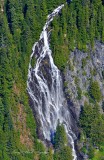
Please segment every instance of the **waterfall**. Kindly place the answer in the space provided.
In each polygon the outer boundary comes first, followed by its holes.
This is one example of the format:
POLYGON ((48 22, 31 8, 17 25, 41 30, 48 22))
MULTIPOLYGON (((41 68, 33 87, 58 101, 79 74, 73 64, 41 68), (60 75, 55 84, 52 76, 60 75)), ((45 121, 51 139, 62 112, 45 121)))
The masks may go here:
POLYGON ((58 120, 62 123, 64 124, 67 135, 70 143, 72 147, 73 160, 77 160, 77 158, 74 146, 74 141, 76 138, 75 134, 72 132, 71 125, 71 119, 70 112, 68 108, 67 103, 64 96, 63 89, 62 78, 59 69, 55 65, 53 60, 51 51, 49 45, 49 34, 48 28, 50 23, 53 19, 61 10, 64 6, 65 5, 62 5, 57 8, 49 15, 48 15, 46 23, 40 36, 40 37, 39 41, 35 43, 32 50, 32 54, 31 54, 29 67, 28 74, 27 88, 30 99, 31 99, 32 107, 34 110, 37 118, 40 123, 40 125, 41 131, 45 139, 49 140, 50 141, 51 140, 50 136, 51 134, 51 130, 53 133, 56 129, 58 122, 58 120), (36 58, 36 62, 34 66, 34 68, 31 64, 32 59, 36 58))

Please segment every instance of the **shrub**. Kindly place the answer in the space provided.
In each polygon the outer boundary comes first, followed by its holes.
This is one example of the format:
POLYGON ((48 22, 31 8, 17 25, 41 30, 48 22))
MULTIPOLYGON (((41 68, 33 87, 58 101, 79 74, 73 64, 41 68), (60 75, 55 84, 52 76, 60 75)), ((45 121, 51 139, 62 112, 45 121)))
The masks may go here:
POLYGON ((93 100, 99 102, 100 101, 102 96, 101 97, 101 93, 99 85, 97 81, 92 81, 90 85, 89 92, 90 97, 93 99, 95 99, 93 100))

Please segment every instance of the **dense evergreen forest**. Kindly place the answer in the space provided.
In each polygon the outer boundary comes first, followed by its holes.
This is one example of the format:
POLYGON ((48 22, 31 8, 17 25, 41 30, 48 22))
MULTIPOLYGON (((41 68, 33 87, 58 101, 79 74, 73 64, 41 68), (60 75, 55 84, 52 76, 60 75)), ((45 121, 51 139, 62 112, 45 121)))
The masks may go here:
MULTIPOLYGON (((33 159, 38 160, 72 160, 71 148, 66 145, 68 142, 66 134, 63 125, 58 124, 54 140, 53 146, 48 149, 46 149, 41 141, 39 141, 36 132, 37 127, 34 119, 33 114, 29 106, 29 102, 27 93, 26 88, 26 84, 28 71, 28 67, 33 44, 39 39, 39 36, 44 25, 48 14, 60 4, 65 3, 65 6, 59 16, 55 18, 50 27, 52 28, 51 41, 51 47, 53 52, 53 56, 55 63, 62 72, 64 72, 65 67, 67 64, 71 67, 68 61, 68 57, 71 51, 72 51, 76 48, 85 52, 89 50, 89 46, 94 51, 94 44, 96 40, 97 40, 103 43, 104 41, 104 0, 74 0, 67 5, 65 0, 5 0, 1 0, 0 3, 0 159, 5 160, 29 160, 33 159), (54 155, 53 152, 52 147, 54 147, 54 155)), ((84 145, 80 150, 82 152, 88 154, 90 159, 99 160, 95 156, 95 148, 98 147, 100 151, 99 152, 101 158, 104 159, 104 115, 100 111, 100 107, 98 104, 101 98, 101 95, 98 83, 91 81, 91 83, 88 94, 91 103, 89 105, 86 101, 80 116, 79 124, 78 124, 81 131, 81 136, 79 142, 83 141, 84 145), (90 146, 88 150, 86 150, 86 145, 90 146)), ((79 99, 81 92, 79 89, 79 99)), ((83 66, 85 63, 83 61, 83 66)), ((104 109, 104 103, 103 106, 104 109)))
POLYGON ((69 52, 74 50, 76 48, 85 52, 89 50, 89 45, 93 50, 94 48, 94 44, 95 40, 99 40, 100 42, 104 42, 104 10, 103 1, 99 0, 75 0, 71 2, 71 4, 65 6, 59 18, 58 16, 52 23, 52 26, 53 30, 51 38, 51 44, 53 51, 55 62, 59 68, 63 70, 66 65, 68 58, 69 52), (60 53, 61 51, 61 55, 60 53))

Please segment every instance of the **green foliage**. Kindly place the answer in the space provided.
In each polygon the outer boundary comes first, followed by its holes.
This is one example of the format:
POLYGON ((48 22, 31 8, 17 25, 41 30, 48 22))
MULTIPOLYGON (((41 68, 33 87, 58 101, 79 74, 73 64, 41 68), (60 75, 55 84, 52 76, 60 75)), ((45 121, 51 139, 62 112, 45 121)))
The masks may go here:
POLYGON ((31 65, 34 69, 34 67, 36 63, 36 58, 34 56, 31 61, 31 65))
POLYGON ((77 86, 77 93, 78 97, 77 97, 79 101, 81 99, 82 95, 82 91, 79 86, 78 88, 77 86))
MULTIPOLYGON (((44 154, 45 149, 42 143, 37 140, 36 131, 36 126, 32 112, 29 106, 28 101, 26 90, 26 86, 28 67, 29 62, 30 58, 31 49, 35 41, 39 39, 39 35, 46 20, 46 16, 57 6, 63 3, 66 3, 66 0, 56 0, 58 1, 50 0, 17 0, 3 0, 0 5, 0 97, 1 95, 0 102, 0 159, 9 160, 29 160, 38 157, 37 159, 46 159, 53 158, 51 154, 44 154), (15 124, 17 120, 16 115, 18 118, 18 104, 23 105, 24 111, 26 115, 26 127, 30 132, 30 137, 32 136, 33 145, 34 153, 28 154, 19 152, 21 150, 26 150, 26 146, 21 145, 20 138, 21 130, 17 131, 15 124), (18 154, 14 154, 13 150, 20 153, 18 154), (43 152, 41 156, 39 152, 43 152), (17 88, 14 87, 16 84, 17 88), (1 10, 2 7, 4 11, 1 10)), ((99 40, 104 43, 104 5, 101 0, 96 1, 96 0, 91 1, 89 0, 85 1, 79 0, 74 0, 69 4, 65 6, 62 11, 56 19, 52 22, 51 27, 53 29, 51 37, 51 46, 55 63, 59 68, 63 71, 67 63, 70 51, 72 51, 77 48, 87 52, 87 44, 90 44, 93 49, 95 39, 99 40)), ((104 120, 96 107, 85 105, 80 118, 80 124, 83 130, 87 137, 90 137, 91 141, 98 145, 103 142, 104 124, 104 120)), ((67 160, 72 159, 70 148, 64 145, 67 144, 67 138, 65 132, 64 127, 59 125, 56 132, 55 139, 55 149, 54 159, 61 160, 67 160)), ((99 86, 97 82, 92 82, 90 88, 89 93, 91 98, 98 102, 101 100, 101 95, 99 86)), ((78 87, 78 92, 79 100, 81 97, 81 91, 78 87)), ((72 71, 74 68, 70 62, 69 66, 72 71)), ((32 60, 32 67, 35 63, 35 60, 32 60)), ((85 61, 83 61, 83 68, 85 65, 85 61)), ((91 155, 90 150, 88 155, 91 155)), ((76 78, 76 83, 78 83, 76 78)), ((103 78, 104 76, 102 71, 103 78)))
MULTIPOLYGON (((80 127, 81 127, 84 134, 85 139, 84 137, 83 141, 85 145, 86 144, 88 146, 89 146, 88 152, 89 158, 92 158, 94 155, 95 146, 96 146, 100 148, 100 145, 101 147, 103 142, 104 144, 104 117, 100 112, 100 107, 96 104, 93 106, 85 102, 84 107, 82 109, 80 116, 80 127)), ((86 150, 86 146, 85 147, 86 150)))
POLYGON ((99 102, 100 101, 102 97, 99 85, 100 84, 96 81, 92 81, 90 85, 89 94, 92 99, 94 99, 94 101, 99 102))
POLYGON ((60 160, 70 160, 68 159, 72 160, 73 159, 72 155, 71 150, 68 146, 65 146, 61 149, 60 154, 60 160))
POLYGON ((93 115, 92 117, 93 113, 93 109, 92 106, 91 106, 86 103, 85 103, 84 107, 82 109, 80 117, 80 124, 86 134, 86 136, 89 136, 91 129, 91 123, 93 120, 93 115))
POLYGON ((69 70, 74 71, 74 67, 71 61, 68 62, 69 70))
POLYGON ((102 76, 104 80, 104 71, 102 71, 102 76))
POLYGON ((55 149, 59 149, 63 147, 61 146, 65 146, 63 145, 67 144, 67 138, 64 127, 63 125, 58 124, 56 130, 56 131, 54 139, 54 143, 56 143, 54 145, 55 149))
POLYGON ((79 78, 77 77, 75 77, 75 83, 77 87, 79 83, 79 78))
MULTIPOLYGON (((53 51, 53 56, 55 60, 56 65, 61 69, 63 69, 66 67, 62 67, 67 64, 68 58, 68 54, 69 56, 70 51, 72 51, 76 48, 85 52, 88 51, 88 46, 91 46, 92 49, 94 49, 94 44, 96 39, 101 41, 104 42, 104 5, 102 5, 102 1, 100 0, 97 2, 88 0, 86 1, 78 0, 74 0, 68 5, 64 5, 66 6, 62 9, 62 13, 60 14, 60 18, 57 19, 57 23, 55 19, 51 25, 52 29, 53 29, 51 37, 51 47, 53 51), (61 49, 64 47, 64 50, 61 49), (62 50, 62 53, 59 51, 62 50), (64 57, 65 55, 65 59, 64 57)), ((82 68, 84 68, 86 64, 86 60, 84 58, 82 61, 82 68)))
POLYGON ((102 103, 102 108, 104 113, 104 100, 102 103))
POLYGON ((92 159, 94 156, 94 147, 90 146, 88 152, 89 159, 92 159))
POLYGON ((82 62, 82 68, 84 68, 85 67, 87 63, 86 58, 84 59, 83 57, 82 62))
POLYGON ((54 156, 54 160, 60 160, 58 159, 63 160, 72 160, 73 159, 72 155, 71 150, 68 146, 64 146, 60 151, 55 153, 54 156))
POLYGON ((72 160, 73 159, 72 154, 71 148, 68 146, 68 141, 67 136, 65 131, 64 126, 65 125, 61 124, 58 123, 56 130, 55 136, 54 139, 54 143, 55 153, 53 157, 54 160, 60 160, 58 159, 63 160, 70 160, 68 159, 72 160))
POLYGON ((40 156, 40 160, 47 160, 47 156, 45 154, 41 154, 40 156))

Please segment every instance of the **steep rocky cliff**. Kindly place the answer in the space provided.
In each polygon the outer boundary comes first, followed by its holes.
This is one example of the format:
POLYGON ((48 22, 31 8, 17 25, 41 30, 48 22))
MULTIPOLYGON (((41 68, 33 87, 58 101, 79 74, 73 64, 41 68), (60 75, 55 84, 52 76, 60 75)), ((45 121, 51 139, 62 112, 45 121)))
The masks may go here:
MULTIPOLYGON (((100 151, 98 148, 100 140, 101 142, 101 137, 104 137, 101 132, 103 132, 103 126, 101 117, 103 118, 104 112, 104 44, 101 43, 97 41, 95 44, 94 49, 90 49, 90 46, 88 52, 83 52, 77 49, 70 53, 68 63, 67 61, 67 66, 64 72, 64 91, 67 98, 69 108, 72 114, 74 121, 76 121, 78 128, 79 126, 80 133, 78 137, 77 145, 79 152, 83 155, 83 159, 88 159, 88 154, 90 157, 90 151, 93 158, 92 153, 94 156, 94 150, 98 149, 98 154, 100 151), (85 152, 82 148, 86 147, 85 152), (90 150, 90 145, 94 146, 93 147, 92 146, 90 150), (94 86, 91 86, 93 82, 94 86), (97 109, 96 107, 97 104, 97 109)), ((102 153, 100 153, 98 157, 98 159, 100 158, 104 158, 102 153)), ((72 127, 75 132, 75 126, 74 128, 72 127)), ((102 139, 102 143, 103 145, 103 141, 102 139)), ((79 158, 80 160, 80 155, 79 158)))
MULTIPOLYGON (((82 106, 84 106, 84 102, 86 101, 89 102, 89 98, 88 94, 91 81, 91 80, 96 81, 99 83, 100 88, 102 96, 101 100, 99 101, 99 105, 102 106, 102 103, 104 99, 104 88, 103 90, 104 84, 104 44, 101 43, 96 41, 94 49, 90 49, 88 50, 90 51, 85 53, 77 49, 74 49, 76 50, 70 53, 69 58, 68 64, 66 68, 64 73, 65 77, 65 83, 64 81, 65 87, 65 92, 67 96, 67 98, 71 101, 73 105, 70 105, 70 109, 74 109, 78 119, 79 117, 80 111, 82 106)), ((102 112, 102 107, 101 110, 102 112)))

